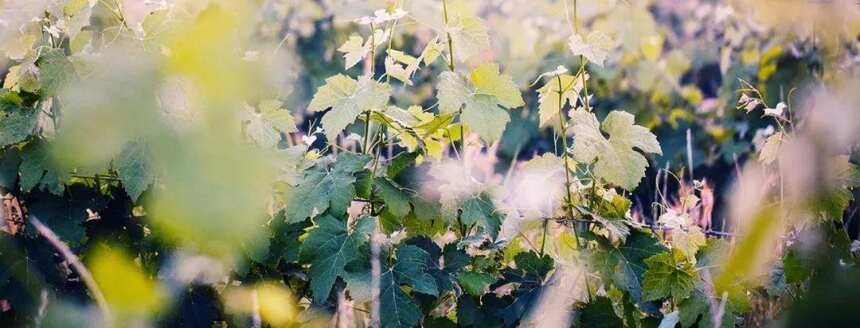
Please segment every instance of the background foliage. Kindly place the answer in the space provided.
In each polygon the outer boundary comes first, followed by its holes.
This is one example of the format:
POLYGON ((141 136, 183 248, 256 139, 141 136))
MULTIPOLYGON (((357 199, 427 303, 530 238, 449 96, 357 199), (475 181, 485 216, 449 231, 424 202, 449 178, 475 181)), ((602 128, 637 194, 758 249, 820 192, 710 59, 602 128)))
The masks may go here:
POLYGON ((846 326, 855 323, 858 289, 858 144, 860 133, 856 74, 860 7, 851 1, 752 1, 418 0, 386 1, 0 0, 0 45, 3 86, 0 96, 0 322, 5 326, 261 326, 501 327, 524 326, 671 327, 846 326))

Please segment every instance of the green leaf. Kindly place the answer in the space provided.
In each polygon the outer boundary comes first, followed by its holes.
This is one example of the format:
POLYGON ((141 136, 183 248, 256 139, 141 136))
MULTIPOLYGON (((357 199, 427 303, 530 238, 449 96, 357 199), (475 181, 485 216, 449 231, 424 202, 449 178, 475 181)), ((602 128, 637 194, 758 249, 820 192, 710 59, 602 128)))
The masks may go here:
POLYGON ((437 97, 439 105, 438 106, 441 113, 454 113, 458 112, 463 104, 468 100, 470 93, 464 80, 457 74, 453 72, 443 72, 439 77, 439 81, 437 85, 437 97))
POLYGON ((502 107, 512 108, 524 105, 519 89, 508 75, 500 75, 498 64, 489 63, 472 70, 471 79, 476 91, 472 93, 461 78, 453 72, 445 72, 440 77, 437 96, 441 113, 454 113, 460 110, 463 105, 461 117, 462 122, 487 142, 492 142, 500 138, 507 124, 510 120, 510 116, 502 107))
POLYGON ((281 132, 289 133, 298 131, 296 124, 292 115, 288 110, 282 109, 280 100, 266 100, 259 103, 256 111, 251 108, 247 108, 244 112, 244 117, 247 122, 246 128, 246 134, 255 142, 262 147, 270 148, 276 146, 280 139, 281 132))
POLYGON ((524 252, 516 255, 514 260, 517 268, 522 271, 527 279, 533 280, 538 282, 542 282, 544 277, 553 269, 553 260, 548 256, 538 256, 538 254, 534 252, 524 252))
POLYGON ((550 126, 559 127, 560 124, 558 116, 560 111, 566 104, 575 105, 579 94, 583 87, 582 79, 569 74, 563 74, 548 80, 538 91, 539 95, 539 123, 541 127, 550 126))
POLYGON ((574 34, 569 40, 569 46, 572 53, 576 56, 583 56, 593 63, 601 67, 603 67, 605 59, 608 57, 610 51, 615 45, 613 41, 605 34, 597 30, 592 30, 587 36, 585 40, 578 34, 574 34))
POLYGON ((590 163, 596 160, 593 171, 596 176, 627 190, 634 190, 645 174, 645 170, 648 165, 646 158, 634 149, 648 153, 663 154, 655 136, 646 128, 634 124, 634 115, 621 111, 612 111, 603 123, 602 130, 609 134, 609 140, 603 136, 596 117, 593 113, 581 109, 571 112, 572 128, 575 136, 572 151, 575 160, 582 163, 590 163))
MULTIPOLYGON (((553 269, 554 261, 547 255, 539 256, 534 252, 524 252, 516 255, 514 260, 516 268, 508 268, 501 273, 505 278, 505 283, 517 283, 519 286, 510 294, 514 298, 513 302, 499 310, 501 316, 507 326, 512 326, 530 312, 534 306, 538 301, 543 289, 543 283, 548 273, 553 269)), ((484 296, 485 299, 493 293, 484 296)))
POLYGON ((698 226, 691 226, 686 229, 687 230, 679 229, 674 230, 672 236, 672 246, 683 253, 689 259, 695 261, 695 256, 700 248, 706 245, 707 241, 706 236, 698 226))
POLYGON ((476 224, 480 227, 494 239, 498 238, 498 233, 500 228, 502 219, 500 214, 496 212, 491 199, 487 195, 483 194, 478 197, 468 200, 463 204, 461 218, 462 223, 468 225, 476 224))
POLYGON ((387 210, 397 218, 401 219, 410 213, 411 207, 409 202, 410 198, 409 194, 404 190, 399 187, 393 182, 385 178, 375 178, 375 185, 377 193, 384 202, 387 210))
POLYGON ((525 105, 518 87, 513 81, 511 77, 507 75, 501 75, 499 65, 495 63, 485 63, 472 70, 471 75, 471 80, 476 89, 476 93, 494 96, 499 99, 499 104, 507 108, 515 108, 525 105))
POLYGON ((620 289, 627 291, 637 303, 641 301, 643 276, 646 269, 645 259, 662 252, 666 250, 651 234, 643 231, 634 229, 623 244, 616 248, 610 245, 605 245, 606 249, 606 253, 599 253, 595 254, 596 265, 607 277, 611 281, 620 289))
POLYGON ((850 202, 854 200, 854 196, 852 189, 860 187, 860 170, 857 165, 850 162, 848 156, 837 156, 828 161, 833 177, 827 182, 828 186, 827 190, 822 190, 819 194, 815 195, 815 200, 811 205, 811 209, 814 213, 819 215, 824 220, 840 220, 844 215, 844 213, 850 202))
POLYGON ((467 293, 474 296, 479 297, 488 292, 489 286, 497 280, 493 275, 487 273, 470 271, 466 271, 459 274, 457 277, 459 284, 463 289, 467 293))
MULTIPOLYGON (((286 262, 297 262, 299 259, 299 251, 302 245, 299 238, 310 225, 310 221, 306 220, 294 223, 287 223, 284 211, 280 211, 272 220, 271 226, 272 232, 272 240, 270 244, 270 251, 273 256, 282 259, 286 262)), ((277 263, 272 264, 277 265, 277 263)))
POLYGON ((415 161, 419 154, 416 152, 403 152, 394 156, 390 161, 386 169, 387 176, 391 179, 397 180, 401 174, 407 171, 411 167, 415 166, 415 161))
POLYGON ((354 122, 358 115, 364 111, 383 108, 390 97, 390 87, 386 84, 382 84, 368 78, 363 78, 357 81, 347 76, 340 74, 326 79, 326 84, 318 89, 307 109, 312 112, 318 112, 331 108, 330 112, 325 114, 322 119, 322 126, 328 139, 332 143, 340 133, 350 124, 354 122))
POLYGON ((655 255, 646 259, 645 262, 648 266, 648 270, 645 272, 643 280, 643 298, 647 301, 671 297, 676 303, 680 302, 690 296, 693 291, 697 274, 692 263, 689 262, 684 254, 676 249, 671 251, 655 255))
POLYGON ((344 53, 345 69, 349 69, 358 63, 371 52, 371 47, 370 42, 365 43, 363 39, 360 35, 352 34, 345 43, 340 46, 337 50, 344 53))
POLYGON ((26 108, 13 108, 13 106, 3 105, 3 113, 0 113, 0 148, 2 148, 22 142, 32 135, 37 125, 38 119, 38 110, 26 108))
POLYGON ((586 327, 600 327, 605 328, 624 327, 623 320, 616 315, 613 307, 612 300, 604 296, 597 296, 590 302, 580 307, 580 314, 578 319, 579 323, 577 326, 586 327))
POLYGON ((324 212, 330 208, 333 215, 343 215, 356 195, 356 189, 354 184, 356 180, 356 173, 362 170, 365 165, 371 160, 370 156, 351 153, 341 153, 332 166, 326 160, 320 160, 311 169, 306 172, 302 180, 293 193, 293 197, 289 200, 286 210, 288 222, 297 222, 324 212))
POLYGON ((447 31, 450 35, 454 50, 454 55, 459 61, 464 61, 482 52, 490 46, 489 37, 487 30, 480 18, 474 14, 469 6, 469 1, 461 0, 457 0, 448 3, 448 14, 447 31))
POLYGON ((37 62, 40 70, 40 80, 42 84, 42 90, 46 96, 51 96, 56 95, 59 90, 62 86, 76 77, 74 66, 62 49, 53 49, 42 54, 37 62))
POLYGON ((325 215, 315 220, 317 228, 309 232, 300 249, 300 258, 304 261, 309 261, 311 265, 308 275, 310 280, 310 287, 315 303, 324 303, 327 298, 338 276, 343 277, 345 273, 344 266, 359 255, 357 243, 355 239, 347 233, 346 223, 330 215, 325 215))
POLYGON ((398 282, 411 286, 414 291, 430 295, 438 296, 439 292, 438 287, 434 278, 429 272, 430 268, 428 263, 432 263, 429 253, 419 247, 412 245, 403 245, 398 248, 396 254, 397 261, 393 269, 396 278, 398 282))
POLYGON ((382 327, 389 328, 410 328, 415 326, 422 318, 422 314, 420 310, 413 300, 400 288, 400 284, 395 279, 393 271, 387 271, 380 276, 380 322, 382 327))
POLYGON ((507 124, 510 120, 510 116, 508 112, 498 106, 498 99, 492 96, 482 95, 478 94, 469 98, 461 115, 462 122, 483 139, 489 143, 491 143, 501 138, 507 124))
POLYGON ((56 195, 62 195, 65 189, 64 185, 60 182, 60 177, 51 164, 48 151, 42 142, 33 142, 28 144, 23 148, 21 157, 20 174, 19 184, 22 191, 29 192, 36 186, 41 186, 40 189, 47 190, 56 195))
POLYGON ((134 203, 142 193, 155 181, 155 173, 149 162, 149 157, 146 145, 139 141, 127 144, 124 149, 118 156, 113 163, 123 187, 134 203))
MULTIPOLYGON (((694 327, 698 321, 698 327, 705 328, 710 328, 714 327, 713 318, 710 303, 702 285, 698 284, 691 296, 682 302, 678 303, 678 317, 681 327, 694 327)), ((732 302, 731 296, 726 304, 721 325, 722 328, 730 328, 735 327, 735 315, 739 309, 736 303, 732 302)), ((719 299, 715 300, 719 303, 719 299)))

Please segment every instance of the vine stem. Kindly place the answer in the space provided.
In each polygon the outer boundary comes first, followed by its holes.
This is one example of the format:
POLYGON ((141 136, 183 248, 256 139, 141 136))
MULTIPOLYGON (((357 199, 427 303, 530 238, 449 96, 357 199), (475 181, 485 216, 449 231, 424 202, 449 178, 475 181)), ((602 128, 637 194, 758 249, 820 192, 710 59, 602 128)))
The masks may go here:
MULTIPOLYGON (((573 211, 571 206, 572 202, 572 196, 570 191, 571 185, 570 174, 570 170, 567 138, 566 134, 567 126, 563 109, 563 94, 564 92, 560 75, 556 75, 556 79, 559 87, 558 94, 558 100, 559 104, 558 111, 560 127, 561 131, 560 135, 562 142, 562 156, 564 163, 565 189, 566 193, 566 208, 569 216, 572 220, 574 218, 573 211)), ((578 248, 580 245, 575 223, 572 225, 574 240, 578 248)), ((544 242, 546 238, 546 226, 544 232, 544 242)))
MULTIPOLYGON (((448 67, 451 72, 455 72, 455 61, 454 57, 453 44, 450 32, 446 30, 446 34, 449 57, 448 67)), ((459 130, 460 134, 460 138, 461 148, 460 152, 457 152, 456 148, 454 149, 456 154, 464 153, 465 149, 464 125, 460 122, 459 130)), ((442 0, 443 8, 444 21, 447 27, 449 21, 447 1, 446 0, 442 0)), ((462 115, 462 109, 458 111, 458 117, 462 115)), ((452 147, 456 147, 453 144, 452 147)))
POLYGON ((104 320, 107 327, 113 326, 113 321, 109 306, 104 296, 91 273, 80 260, 79 258, 52 230, 33 215, 29 215, 29 219, 31 224, 36 228, 37 232, 51 244, 60 254, 75 270, 90 292, 97 306, 102 314, 104 320))
MULTIPOLYGON (((446 35, 449 53, 449 69, 453 72, 455 69, 455 63, 454 58, 453 45, 451 35, 446 29, 446 35)), ((444 21, 446 25, 449 23, 449 19, 447 5, 447 0, 442 0, 443 8, 444 21)))
MULTIPOLYGON (((372 80, 375 75, 375 58, 376 54, 375 27, 371 21, 370 26, 370 42, 371 50, 370 48, 369 67, 369 76, 372 80)), ((370 135, 371 115, 371 111, 372 110, 368 109, 365 114, 365 118, 364 137, 362 148, 362 152, 366 154, 371 150, 368 147, 370 135)))

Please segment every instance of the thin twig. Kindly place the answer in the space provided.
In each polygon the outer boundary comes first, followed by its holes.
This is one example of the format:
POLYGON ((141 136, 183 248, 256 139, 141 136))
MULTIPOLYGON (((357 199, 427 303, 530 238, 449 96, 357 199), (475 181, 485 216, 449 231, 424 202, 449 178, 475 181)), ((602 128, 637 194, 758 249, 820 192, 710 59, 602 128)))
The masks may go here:
POLYGON ((101 312, 107 327, 111 327, 113 322, 109 306, 103 294, 100 290, 94 278, 91 273, 80 260, 76 254, 48 227, 33 215, 29 215, 29 222, 34 226, 40 235, 48 241, 75 270, 90 292, 98 307, 101 312))

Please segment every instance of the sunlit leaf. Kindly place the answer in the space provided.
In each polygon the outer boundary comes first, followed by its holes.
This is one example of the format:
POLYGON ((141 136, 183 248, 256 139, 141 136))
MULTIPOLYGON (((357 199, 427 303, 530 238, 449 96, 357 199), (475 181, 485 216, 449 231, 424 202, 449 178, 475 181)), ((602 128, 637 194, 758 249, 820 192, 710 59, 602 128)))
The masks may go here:
POLYGON ((602 124, 602 132, 595 114, 580 109, 571 112, 572 128, 575 136, 572 151, 575 160, 584 163, 594 163, 594 174, 610 183, 617 185, 627 190, 633 190, 644 176, 648 163, 646 159, 637 149, 646 153, 663 154, 655 136, 645 127, 634 125, 634 115, 621 111, 614 111, 609 114, 602 124), (603 132, 608 134, 609 138, 604 137, 603 132))

